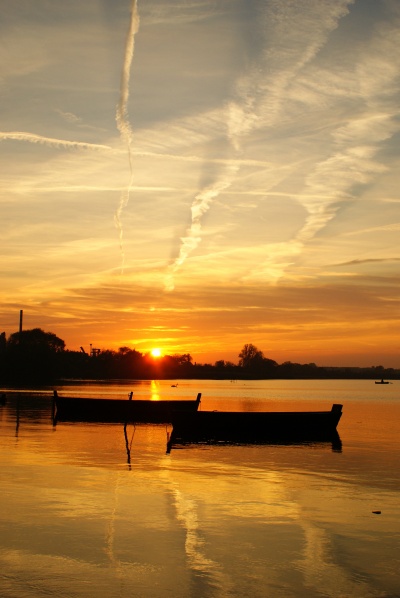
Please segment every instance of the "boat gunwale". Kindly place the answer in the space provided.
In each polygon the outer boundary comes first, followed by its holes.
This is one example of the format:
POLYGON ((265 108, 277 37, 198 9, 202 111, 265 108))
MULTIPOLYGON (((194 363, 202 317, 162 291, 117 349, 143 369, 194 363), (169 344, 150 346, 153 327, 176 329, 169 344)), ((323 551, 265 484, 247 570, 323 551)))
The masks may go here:
POLYGON ((164 400, 144 399, 132 399, 132 392, 127 399, 118 399, 86 397, 59 396, 55 389, 53 401, 53 423, 60 421, 69 421, 115 423, 122 423, 126 421, 141 423, 170 423, 173 412, 177 411, 192 412, 197 411, 201 400, 201 393, 197 393, 197 399, 168 399, 164 400))
POLYGON ((169 448, 175 443, 184 443, 213 441, 226 443, 241 441, 248 443, 256 440, 266 442, 279 439, 294 440, 309 440, 328 439, 337 434, 337 427, 342 415, 342 404, 333 404, 330 411, 255 411, 251 412, 229 411, 199 411, 191 413, 175 412, 172 418, 172 430, 168 444, 169 448))

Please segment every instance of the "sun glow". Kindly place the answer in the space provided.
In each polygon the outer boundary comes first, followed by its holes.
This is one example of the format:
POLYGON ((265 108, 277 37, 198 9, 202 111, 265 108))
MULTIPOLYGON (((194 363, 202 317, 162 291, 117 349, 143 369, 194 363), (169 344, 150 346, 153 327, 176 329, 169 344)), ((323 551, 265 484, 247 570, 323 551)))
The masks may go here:
POLYGON ((157 358, 161 357, 162 353, 162 352, 160 348, 153 348, 150 353, 151 353, 152 357, 157 358))

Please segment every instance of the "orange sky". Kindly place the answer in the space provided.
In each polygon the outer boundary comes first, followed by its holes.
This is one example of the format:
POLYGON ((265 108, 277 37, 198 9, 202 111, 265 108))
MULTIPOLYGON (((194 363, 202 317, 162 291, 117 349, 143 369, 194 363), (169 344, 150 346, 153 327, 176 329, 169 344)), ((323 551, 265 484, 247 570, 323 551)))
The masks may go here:
POLYGON ((2 260, 0 294, 0 330, 8 335, 18 330, 20 309, 24 309, 24 328, 40 327, 61 337, 70 349, 131 347, 145 353, 156 345, 166 353, 190 353, 196 362, 235 361, 244 344, 251 342, 275 361, 342 365, 399 367, 399 150, 399 99, 398 95, 400 10, 398 3, 313 0, 249 3, 242 0, 165 3, 158 0, 143 2, 49 4, 41 0, 9 4, 3 22, 1 158, 2 260))

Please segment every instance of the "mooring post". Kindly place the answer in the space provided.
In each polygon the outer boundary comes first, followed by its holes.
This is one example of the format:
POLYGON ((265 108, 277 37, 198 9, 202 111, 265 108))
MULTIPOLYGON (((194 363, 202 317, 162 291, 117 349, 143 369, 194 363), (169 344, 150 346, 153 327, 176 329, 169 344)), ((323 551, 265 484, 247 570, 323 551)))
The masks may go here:
POLYGON ((57 422, 56 405, 56 401, 58 397, 58 395, 57 390, 53 390, 52 410, 52 419, 53 427, 55 427, 57 422))

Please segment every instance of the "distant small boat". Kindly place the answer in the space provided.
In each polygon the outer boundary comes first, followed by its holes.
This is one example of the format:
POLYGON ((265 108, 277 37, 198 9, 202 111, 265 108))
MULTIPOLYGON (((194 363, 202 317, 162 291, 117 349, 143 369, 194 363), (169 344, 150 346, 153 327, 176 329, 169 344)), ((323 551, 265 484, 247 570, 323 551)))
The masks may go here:
POLYGON ((379 381, 375 381, 375 384, 387 384, 391 383, 388 381, 384 381, 386 380, 382 379, 379 381))
POLYGON ((174 412, 172 419, 173 428, 169 440, 169 450, 174 443, 199 442, 255 443, 272 442, 292 442, 309 440, 322 441, 337 438, 336 429, 342 414, 342 404, 333 404, 331 411, 275 412, 234 412, 212 411, 200 411, 192 413, 174 412))
POLYGON ((202 393, 198 393, 196 400, 142 400, 132 399, 133 392, 129 394, 129 399, 116 399, 88 398, 59 396, 57 391, 54 391, 54 424, 58 421, 71 421, 117 423, 170 423, 175 412, 194 412, 198 409, 202 393))

